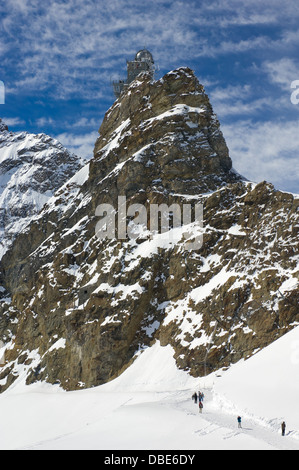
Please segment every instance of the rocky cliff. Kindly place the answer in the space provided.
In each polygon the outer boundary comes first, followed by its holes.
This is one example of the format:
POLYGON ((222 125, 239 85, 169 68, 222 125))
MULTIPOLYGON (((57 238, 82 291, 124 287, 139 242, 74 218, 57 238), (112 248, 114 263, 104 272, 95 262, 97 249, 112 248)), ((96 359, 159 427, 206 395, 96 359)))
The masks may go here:
POLYGON ((270 183, 253 184, 234 172, 225 141, 207 95, 190 68, 179 68, 155 82, 144 76, 138 77, 107 112, 99 131, 92 160, 58 190, 26 229, 18 236, 1 261, 2 296, 0 330, 5 360, 0 376, 2 391, 21 376, 29 383, 40 380, 56 383, 69 390, 101 384, 117 376, 140 354, 158 338, 162 345, 172 344, 177 365, 195 376, 203 375, 250 356, 298 324, 298 196, 277 191, 270 183), (170 207, 179 209, 203 207, 204 221, 194 218, 186 224, 177 224, 174 211, 166 211, 170 207), (151 207, 160 207, 159 230, 151 230, 151 207), (111 233, 114 228, 114 236, 103 238, 103 232, 111 233), (164 234, 161 229, 166 219, 169 224, 164 234), (109 208, 115 208, 108 218, 100 219, 109 212, 109 208), (198 236, 202 243, 193 243, 198 236))

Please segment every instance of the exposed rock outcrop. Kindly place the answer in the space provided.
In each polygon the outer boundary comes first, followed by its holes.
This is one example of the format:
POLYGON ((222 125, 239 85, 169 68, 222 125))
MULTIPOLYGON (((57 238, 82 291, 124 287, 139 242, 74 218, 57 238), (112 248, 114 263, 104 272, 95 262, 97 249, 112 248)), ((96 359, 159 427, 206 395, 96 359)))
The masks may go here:
MULTIPOLYGON (((298 197, 275 190, 270 183, 252 184, 234 172, 225 141, 207 95, 190 68, 181 68, 167 74, 156 83, 143 75, 133 82, 108 111, 100 128, 93 159, 70 180, 48 201, 39 215, 15 241, 2 260, 3 295, 10 296, 2 301, 0 329, 1 337, 6 345, 6 361, 0 376, 3 391, 22 373, 28 383, 38 380, 59 383, 67 390, 101 384, 120 374, 142 350, 158 338, 163 345, 170 344, 174 347, 177 365, 196 377, 227 366, 267 345, 298 323, 298 197), (166 235, 150 231, 150 211, 153 204, 177 205, 181 210, 188 204, 194 205, 203 204, 204 221, 203 228, 198 220, 186 226, 175 226, 173 219, 166 235), (147 217, 136 236, 129 237, 120 230, 122 207, 119 213, 119 197, 126 197, 126 210, 134 204, 143 205, 147 217), (97 208, 103 204, 116 209, 115 236, 110 239, 99 237, 95 230, 99 219, 97 208), (196 234, 203 234, 203 243, 189 250, 196 234)), ((135 224, 129 217, 125 220, 127 230, 135 224)))

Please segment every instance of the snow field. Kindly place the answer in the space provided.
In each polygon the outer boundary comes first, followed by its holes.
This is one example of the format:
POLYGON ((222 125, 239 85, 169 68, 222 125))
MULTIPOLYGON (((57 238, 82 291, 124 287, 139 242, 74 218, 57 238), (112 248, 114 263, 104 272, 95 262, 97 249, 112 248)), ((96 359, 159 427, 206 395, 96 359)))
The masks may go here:
POLYGON ((298 360, 299 328, 295 328, 274 343, 246 361, 240 361, 228 370, 199 379, 190 377, 187 373, 176 369, 171 346, 162 347, 159 342, 140 353, 134 363, 118 378, 104 385, 90 389, 72 392, 64 392, 59 387, 41 383, 25 386, 21 379, 17 379, 14 385, 0 396, 1 415, 0 426, 0 449, 71 450, 79 449, 126 450, 185 450, 299 450, 299 417, 297 400, 299 388, 298 360), (205 393, 203 414, 199 414, 198 407, 191 398, 192 394, 200 389, 205 393), (286 420, 287 430, 285 438, 280 435, 280 424, 282 419, 286 420), (237 429, 237 414, 242 415, 242 429, 237 429))

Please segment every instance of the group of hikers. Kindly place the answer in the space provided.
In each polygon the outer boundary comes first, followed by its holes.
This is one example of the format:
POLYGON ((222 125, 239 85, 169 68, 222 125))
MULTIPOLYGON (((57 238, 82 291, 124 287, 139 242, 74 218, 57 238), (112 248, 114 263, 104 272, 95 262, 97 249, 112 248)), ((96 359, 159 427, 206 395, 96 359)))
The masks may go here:
MULTIPOLYGON (((196 391, 192 396, 192 400, 193 399, 195 404, 197 404, 197 400, 198 400, 199 406, 199 413, 202 413, 203 405, 204 394, 200 391, 199 390, 198 395, 196 391)), ((281 428, 282 436, 285 436, 286 424, 284 420, 281 424, 281 428)), ((242 422, 242 420, 240 416, 238 416, 237 419, 238 424, 238 428, 242 428, 241 420, 242 422)))
POLYGON ((203 393, 199 391, 197 395, 196 391, 192 396, 192 400, 193 399, 196 405, 197 401, 198 399, 199 405, 199 412, 202 413, 203 405, 204 394, 203 393))

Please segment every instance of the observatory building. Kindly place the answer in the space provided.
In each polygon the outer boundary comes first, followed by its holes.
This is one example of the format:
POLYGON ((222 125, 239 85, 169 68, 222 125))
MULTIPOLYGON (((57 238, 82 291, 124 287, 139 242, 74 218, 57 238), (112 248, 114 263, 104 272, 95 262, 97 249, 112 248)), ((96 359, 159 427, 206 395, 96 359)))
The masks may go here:
POLYGON ((127 79, 125 80, 112 81, 113 91, 117 99, 125 87, 127 87, 141 72, 148 73, 152 78, 156 69, 155 67, 154 62, 152 55, 148 50, 144 48, 136 53, 134 60, 130 61, 127 61, 127 79))

